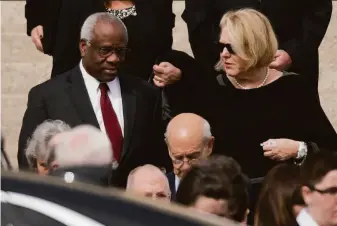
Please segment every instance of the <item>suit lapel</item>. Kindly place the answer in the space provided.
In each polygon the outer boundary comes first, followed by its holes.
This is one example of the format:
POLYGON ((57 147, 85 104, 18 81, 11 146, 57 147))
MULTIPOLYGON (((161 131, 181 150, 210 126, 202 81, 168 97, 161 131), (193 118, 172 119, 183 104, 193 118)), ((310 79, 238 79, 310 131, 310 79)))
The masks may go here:
POLYGON ((77 66, 77 67, 73 69, 69 82, 71 83, 68 93, 73 103, 77 113, 83 122, 83 123, 92 125, 98 128, 99 128, 99 125, 91 103, 90 100, 88 93, 85 86, 82 74, 79 68, 79 66, 77 66))
POLYGON ((168 182, 169 180, 169 185, 171 192, 171 200, 175 200, 176 196, 176 189, 175 178, 175 174, 172 172, 171 172, 167 174, 168 182))
POLYGON ((124 141, 121 158, 121 163, 129 151, 129 146, 131 142, 132 132, 133 127, 135 118, 136 110, 136 92, 133 87, 132 85, 132 81, 128 79, 128 78, 124 76, 120 76, 119 79, 120 80, 121 92, 123 108, 124 126, 124 141))

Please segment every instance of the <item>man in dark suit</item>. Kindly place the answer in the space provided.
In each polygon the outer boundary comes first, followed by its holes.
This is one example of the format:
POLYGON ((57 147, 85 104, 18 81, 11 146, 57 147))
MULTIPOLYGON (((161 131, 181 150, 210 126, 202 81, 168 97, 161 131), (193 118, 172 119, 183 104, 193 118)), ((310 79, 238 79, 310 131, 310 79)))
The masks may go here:
POLYGON ((219 59, 219 50, 218 46, 220 30, 219 24, 223 15, 230 10, 249 7, 259 10, 268 17, 278 38, 279 48, 275 56, 275 60, 270 66, 279 70, 286 70, 298 73, 308 78, 314 90, 318 96, 318 84, 319 64, 318 49, 327 29, 330 19, 332 11, 332 4, 331 0, 311 0, 307 1, 301 0, 296 1, 288 0, 237 0, 233 1, 211 0, 186 0, 186 7, 182 17, 186 22, 188 27, 189 39, 193 53, 197 61, 203 66, 205 70, 212 70, 219 59))
POLYGON ((47 119, 59 119, 72 126, 83 124, 92 124, 107 134, 113 146, 115 159, 119 162, 119 166, 112 180, 113 184, 119 186, 125 186, 127 175, 135 167, 148 163, 171 170, 168 156, 164 149, 164 143, 162 138, 163 128, 161 117, 161 100, 159 91, 144 81, 124 74, 120 74, 119 69, 125 57, 128 39, 126 27, 119 19, 106 13, 97 13, 88 17, 82 27, 81 33, 80 48, 82 59, 78 66, 60 76, 43 83, 31 89, 28 98, 28 106, 24 116, 19 141, 18 161, 20 169, 27 169, 27 161, 24 155, 25 144, 37 126, 47 119))
POLYGON ((182 113, 173 118, 168 124, 165 135, 165 139, 173 165, 173 172, 167 174, 168 179, 171 191, 171 199, 174 200, 180 181, 183 177, 190 169, 192 164, 201 159, 206 158, 212 153, 214 138, 211 133, 210 126, 206 120, 196 114, 188 113, 182 113))

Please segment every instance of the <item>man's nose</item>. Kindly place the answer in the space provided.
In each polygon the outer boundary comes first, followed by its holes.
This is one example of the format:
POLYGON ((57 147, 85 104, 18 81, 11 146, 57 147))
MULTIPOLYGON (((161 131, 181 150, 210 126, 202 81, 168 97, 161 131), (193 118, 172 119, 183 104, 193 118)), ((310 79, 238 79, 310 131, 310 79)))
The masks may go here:
POLYGON ((184 161, 183 164, 182 164, 180 169, 184 171, 185 170, 189 170, 190 168, 191 167, 189 162, 188 161, 184 161))
POLYGON ((107 58, 106 60, 109 62, 116 63, 114 62, 119 62, 120 60, 119 56, 114 52, 108 57, 107 58))

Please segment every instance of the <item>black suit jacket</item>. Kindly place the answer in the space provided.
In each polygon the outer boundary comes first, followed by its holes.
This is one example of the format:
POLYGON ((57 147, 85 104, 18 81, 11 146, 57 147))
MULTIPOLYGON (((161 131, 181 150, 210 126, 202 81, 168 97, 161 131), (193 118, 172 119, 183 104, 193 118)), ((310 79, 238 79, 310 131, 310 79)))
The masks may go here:
POLYGON ((235 0, 231 1, 215 0, 186 0, 186 7, 182 16, 188 26, 189 38, 190 44, 195 57, 207 70, 211 70, 219 59, 219 52, 216 44, 219 40, 220 29, 219 24, 223 15, 230 10, 249 7, 259 10, 266 15, 271 22, 279 42, 279 48, 285 50, 291 57, 293 62, 291 67, 288 71, 299 73, 311 78, 312 84, 318 86, 318 48, 324 36, 329 23, 332 11, 332 4, 331 0, 307 0, 309 1, 299 0, 295 1, 289 0, 235 0))
POLYGON ((174 201, 176 200, 176 191, 175 178, 175 174, 172 172, 171 172, 167 174, 166 175, 169 182, 169 186, 171 191, 171 200, 174 201))
MULTIPOLYGON (((123 106, 124 122, 124 141, 120 165, 117 170, 112 179, 113 184, 124 187, 128 173, 134 168, 147 163, 166 168, 166 170, 170 170, 171 164, 165 146, 163 136, 164 129, 161 118, 161 98, 158 90, 140 79, 124 75, 119 76, 123 106)), ((28 165, 24 152, 28 138, 30 137, 37 126, 47 119, 55 120, 59 119, 72 126, 84 124, 90 124, 99 128, 97 120, 86 89, 82 75, 78 66, 75 68, 57 77, 38 85, 30 90, 28 98, 28 106, 24 116, 21 130, 19 140, 18 161, 20 169, 26 169, 28 165)))

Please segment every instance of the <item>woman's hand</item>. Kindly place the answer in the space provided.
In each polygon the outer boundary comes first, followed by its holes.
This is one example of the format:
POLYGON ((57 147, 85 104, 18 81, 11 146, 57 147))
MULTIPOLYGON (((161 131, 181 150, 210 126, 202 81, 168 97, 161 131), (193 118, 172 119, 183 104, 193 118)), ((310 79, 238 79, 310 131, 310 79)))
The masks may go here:
POLYGON ((164 87, 168 85, 172 84, 180 80, 181 78, 181 70, 170 63, 166 62, 163 62, 158 65, 154 65, 153 68, 154 73, 155 75, 153 79, 154 84, 158 87, 164 87))
POLYGON ((38 50, 43 53, 43 48, 41 40, 42 39, 44 35, 43 31, 43 27, 40 25, 36 26, 33 30, 32 28, 31 34, 31 38, 33 43, 38 50))
POLYGON ((280 161, 284 161, 288 160, 292 158, 296 158, 297 156, 298 151, 299 147, 299 142, 294 140, 286 139, 270 139, 260 144, 263 148, 264 152, 264 156, 273 160, 280 161))

